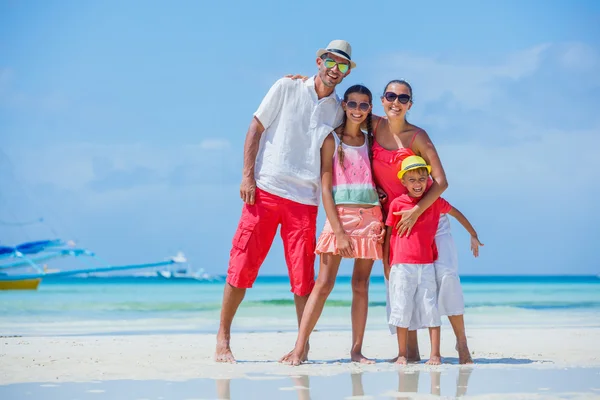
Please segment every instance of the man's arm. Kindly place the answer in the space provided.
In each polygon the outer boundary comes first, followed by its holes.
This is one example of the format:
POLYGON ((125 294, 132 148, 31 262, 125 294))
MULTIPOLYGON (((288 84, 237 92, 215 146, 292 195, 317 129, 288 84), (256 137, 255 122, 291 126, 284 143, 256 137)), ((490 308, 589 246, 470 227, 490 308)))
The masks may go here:
POLYGON ((265 129, 259 120, 254 116, 247 131, 244 147, 244 155, 242 181, 240 187, 240 196, 243 201, 249 205, 253 205, 255 201, 255 195, 256 183, 254 174, 255 172, 255 163, 259 148, 260 139, 265 129))
POLYGON ((460 211, 453 207, 451 207, 450 211, 447 213, 459 221, 462 226, 466 229, 471 236, 471 249, 475 257, 478 257, 479 253, 479 246, 484 246, 479 240, 476 232, 474 228, 468 220, 460 211))
POLYGON ((247 132, 244 147, 244 156, 242 180, 240 187, 240 196, 243 201, 249 205, 253 205, 255 201, 255 191, 256 187, 255 174, 255 163, 259 148, 261 137, 266 128, 270 126, 280 111, 282 106, 284 89, 282 80, 278 80, 270 89, 267 94, 263 99, 251 122, 247 132))

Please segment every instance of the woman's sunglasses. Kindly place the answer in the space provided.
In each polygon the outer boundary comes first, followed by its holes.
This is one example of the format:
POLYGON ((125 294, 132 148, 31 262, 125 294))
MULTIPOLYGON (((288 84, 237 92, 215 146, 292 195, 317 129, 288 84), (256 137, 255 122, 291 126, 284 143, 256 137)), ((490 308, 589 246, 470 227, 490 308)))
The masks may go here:
POLYGON ((351 109, 355 109, 359 108, 361 111, 366 112, 368 111, 371 105, 369 103, 365 102, 358 103, 355 101, 347 101, 346 104, 347 108, 351 109))
POLYGON ((336 61, 330 58, 325 58, 324 60, 324 64, 327 69, 331 69, 336 65, 338 66, 338 70, 343 74, 344 74, 349 70, 350 66, 349 64, 336 62, 336 61))
POLYGON ((385 92, 384 97, 388 102, 392 103, 397 99, 402 104, 407 104, 411 99, 409 95, 407 94, 398 94, 391 92, 385 92))

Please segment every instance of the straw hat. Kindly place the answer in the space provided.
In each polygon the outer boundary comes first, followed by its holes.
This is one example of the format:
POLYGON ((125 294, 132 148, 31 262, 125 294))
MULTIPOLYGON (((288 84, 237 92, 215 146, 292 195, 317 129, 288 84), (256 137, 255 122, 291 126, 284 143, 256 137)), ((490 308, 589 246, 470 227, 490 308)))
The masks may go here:
POLYGON ((350 61, 352 69, 356 68, 356 63, 351 60, 351 54, 352 50, 351 45, 347 42, 343 40, 332 40, 325 49, 319 49, 317 52, 317 57, 321 57, 324 53, 330 53, 334 54, 339 57, 343 58, 350 61))
POLYGON ((397 175, 399 179, 402 179, 403 175, 408 171, 420 168, 426 168, 429 174, 431 171, 431 166, 427 164, 423 158, 419 156, 414 155, 406 157, 402 162, 401 169, 397 175))

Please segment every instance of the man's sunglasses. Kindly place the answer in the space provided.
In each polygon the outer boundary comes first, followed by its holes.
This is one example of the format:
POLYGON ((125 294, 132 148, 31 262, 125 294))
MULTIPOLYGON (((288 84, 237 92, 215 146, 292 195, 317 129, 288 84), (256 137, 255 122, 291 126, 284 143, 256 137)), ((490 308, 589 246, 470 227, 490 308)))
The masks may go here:
POLYGON ((351 109, 355 109, 359 108, 360 110, 364 112, 368 111, 371 105, 370 104, 366 102, 362 102, 358 103, 355 101, 347 101, 346 104, 347 108, 351 109))
POLYGON ((349 64, 345 63, 340 63, 330 58, 325 58, 324 60, 324 64, 327 69, 331 69, 336 65, 338 66, 338 70, 343 74, 344 74, 349 70, 350 66, 349 64))
POLYGON ((391 92, 385 92, 384 97, 388 102, 392 103, 397 99, 402 104, 407 104, 411 99, 409 95, 407 94, 398 94, 391 92))

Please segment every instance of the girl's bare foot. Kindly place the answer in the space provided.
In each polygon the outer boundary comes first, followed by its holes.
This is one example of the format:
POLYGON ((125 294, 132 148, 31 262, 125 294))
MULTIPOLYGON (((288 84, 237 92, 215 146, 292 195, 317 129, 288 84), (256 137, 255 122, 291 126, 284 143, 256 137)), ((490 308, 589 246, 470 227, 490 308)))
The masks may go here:
POLYGON ((306 356, 301 356, 294 350, 287 354, 282 357, 279 362, 281 363, 288 364, 293 366, 297 366, 301 364, 304 360, 302 358, 306 356))
POLYGON ((458 352, 459 356, 459 364, 473 364, 473 361, 468 347, 466 342, 464 343, 457 343, 456 348, 458 352))
POLYGON ((353 362, 357 362, 363 364, 373 364, 376 362, 373 360, 369 359, 364 356, 363 356, 361 352, 351 352, 351 361, 353 362))
POLYGON ((395 364, 402 365, 407 365, 408 361, 407 361, 406 357, 402 356, 400 356, 396 358, 395 364))
POLYGON ((230 348, 229 340, 218 340, 217 343, 215 354, 214 358, 216 362, 223 363, 236 363, 235 359, 230 348))
POLYGON ((440 356, 431 356, 429 360, 424 364, 428 365, 441 365, 442 361, 440 356))

